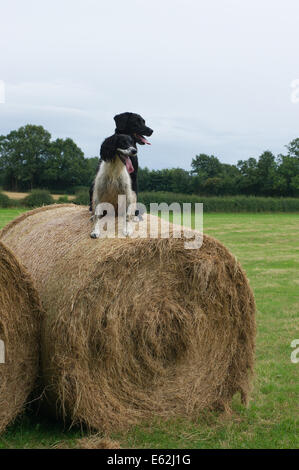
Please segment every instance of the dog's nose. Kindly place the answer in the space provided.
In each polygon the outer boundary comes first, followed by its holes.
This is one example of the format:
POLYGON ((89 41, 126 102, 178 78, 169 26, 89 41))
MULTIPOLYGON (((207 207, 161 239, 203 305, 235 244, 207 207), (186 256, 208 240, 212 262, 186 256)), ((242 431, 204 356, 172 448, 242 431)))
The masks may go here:
POLYGON ((137 150, 135 148, 131 148, 131 151, 132 155, 136 155, 137 154, 137 150))

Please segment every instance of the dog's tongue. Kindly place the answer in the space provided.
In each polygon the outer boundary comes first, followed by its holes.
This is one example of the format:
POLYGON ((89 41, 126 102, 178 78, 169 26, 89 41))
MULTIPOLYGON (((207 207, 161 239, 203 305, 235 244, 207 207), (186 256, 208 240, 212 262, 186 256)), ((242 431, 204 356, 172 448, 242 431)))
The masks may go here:
POLYGON ((133 172, 134 172, 134 168, 132 164, 131 160, 128 156, 126 159, 126 167, 129 174, 133 172))
POLYGON ((151 145, 151 144, 144 136, 140 135, 139 136, 140 138, 143 143, 146 144, 151 145))

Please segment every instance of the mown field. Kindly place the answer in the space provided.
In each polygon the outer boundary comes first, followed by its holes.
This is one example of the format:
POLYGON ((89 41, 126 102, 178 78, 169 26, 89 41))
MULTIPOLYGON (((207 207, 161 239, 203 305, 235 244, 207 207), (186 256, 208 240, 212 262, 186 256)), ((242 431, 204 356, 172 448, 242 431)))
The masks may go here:
MULTIPOLYGON (((238 395, 234 399, 232 416, 207 412, 196 422, 192 423, 184 420, 171 420, 145 424, 132 429, 126 433, 113 435, 120 443, 122 447, 157 448, 299 448, 299 417, 298 406, 299 384, 299 363, 295 364, 291 362, 291 341, 299 336, 299 214, 278 213, 268 214, 233 213, 227 214, 204 214, 204 232, 216 237, 228 247, 238 258, 247 272, 251 284, 254 290, 258 308, 257 317, 258 334, 257 338, 256 371, 252 399, 247 409, 241 407, 238 395)), ((65 446, 74 447, 82 432, 78 429, 64 430, 62 426, 35 415, 28 413, 15 422, 0 439, 0 448, 36 448, 51 447, 62 441, 65 446)), ((0 228, 20 213, 21 209, 0 209, 0 228)))
MULTIPOLYGON (((20 200, 26 197, 29 193, 27 192, 17 192, 7 191, 3 191, 3 195, 4 194, 10 198, 12 200, 20 200)), ((52 194, 52 196, 55 201, 59 199, 62 195, 60 194, 52 194)), ((74 199, 76 197, 73 195, 69 195, 67 196, 70 201, 74 199)))

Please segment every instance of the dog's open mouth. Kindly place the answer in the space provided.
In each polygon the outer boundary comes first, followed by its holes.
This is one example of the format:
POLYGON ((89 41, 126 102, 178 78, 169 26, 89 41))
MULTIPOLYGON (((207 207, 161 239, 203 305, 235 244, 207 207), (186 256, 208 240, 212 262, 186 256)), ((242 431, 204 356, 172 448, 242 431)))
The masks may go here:
POLYGON ((130 158, 131 157, 126 156, 128 157, 125 157, 125 163, 127 170, 129 174, 134 172, 134 168, 132 164, 132 162, 130 158))
POLYGON ((151 143, 142 135, 137 134, 135 133, 134 135, 137 143, 141 144, 142 145, 146 144, 151 145, 151 143))
POLYGON ((124 151, 119 151, 119 157, 123 163, 126 167, 129 174, 134 172, 134 168, 131 160, 129 156, 124 153, 124 151))

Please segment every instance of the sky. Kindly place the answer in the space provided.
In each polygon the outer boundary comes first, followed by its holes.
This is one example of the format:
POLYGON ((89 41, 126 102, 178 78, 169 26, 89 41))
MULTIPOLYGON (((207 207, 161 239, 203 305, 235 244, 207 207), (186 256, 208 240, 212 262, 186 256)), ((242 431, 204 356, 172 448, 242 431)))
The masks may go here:
POLYGON ((222 162, 235 164, 238 160, 256 157, 268 149, 277 154, 284 152, 286 143, 299 136, 299 0, 42 0, 0 0, 0 80, 5 88, 5 102, 0 104, 0 136, 28 123, 42 125, 51 133, 53 139, 71 137, 84 152, 86 157, 98 156, 101 141, 114 132, 114 115, 126 111, 136 112, 142 115, 154 132, 150 139, 152 145, 139 147, 139 164, 154 169, 178 167, 190 169, 191 159, 201 152, 217 156, 222 162))

